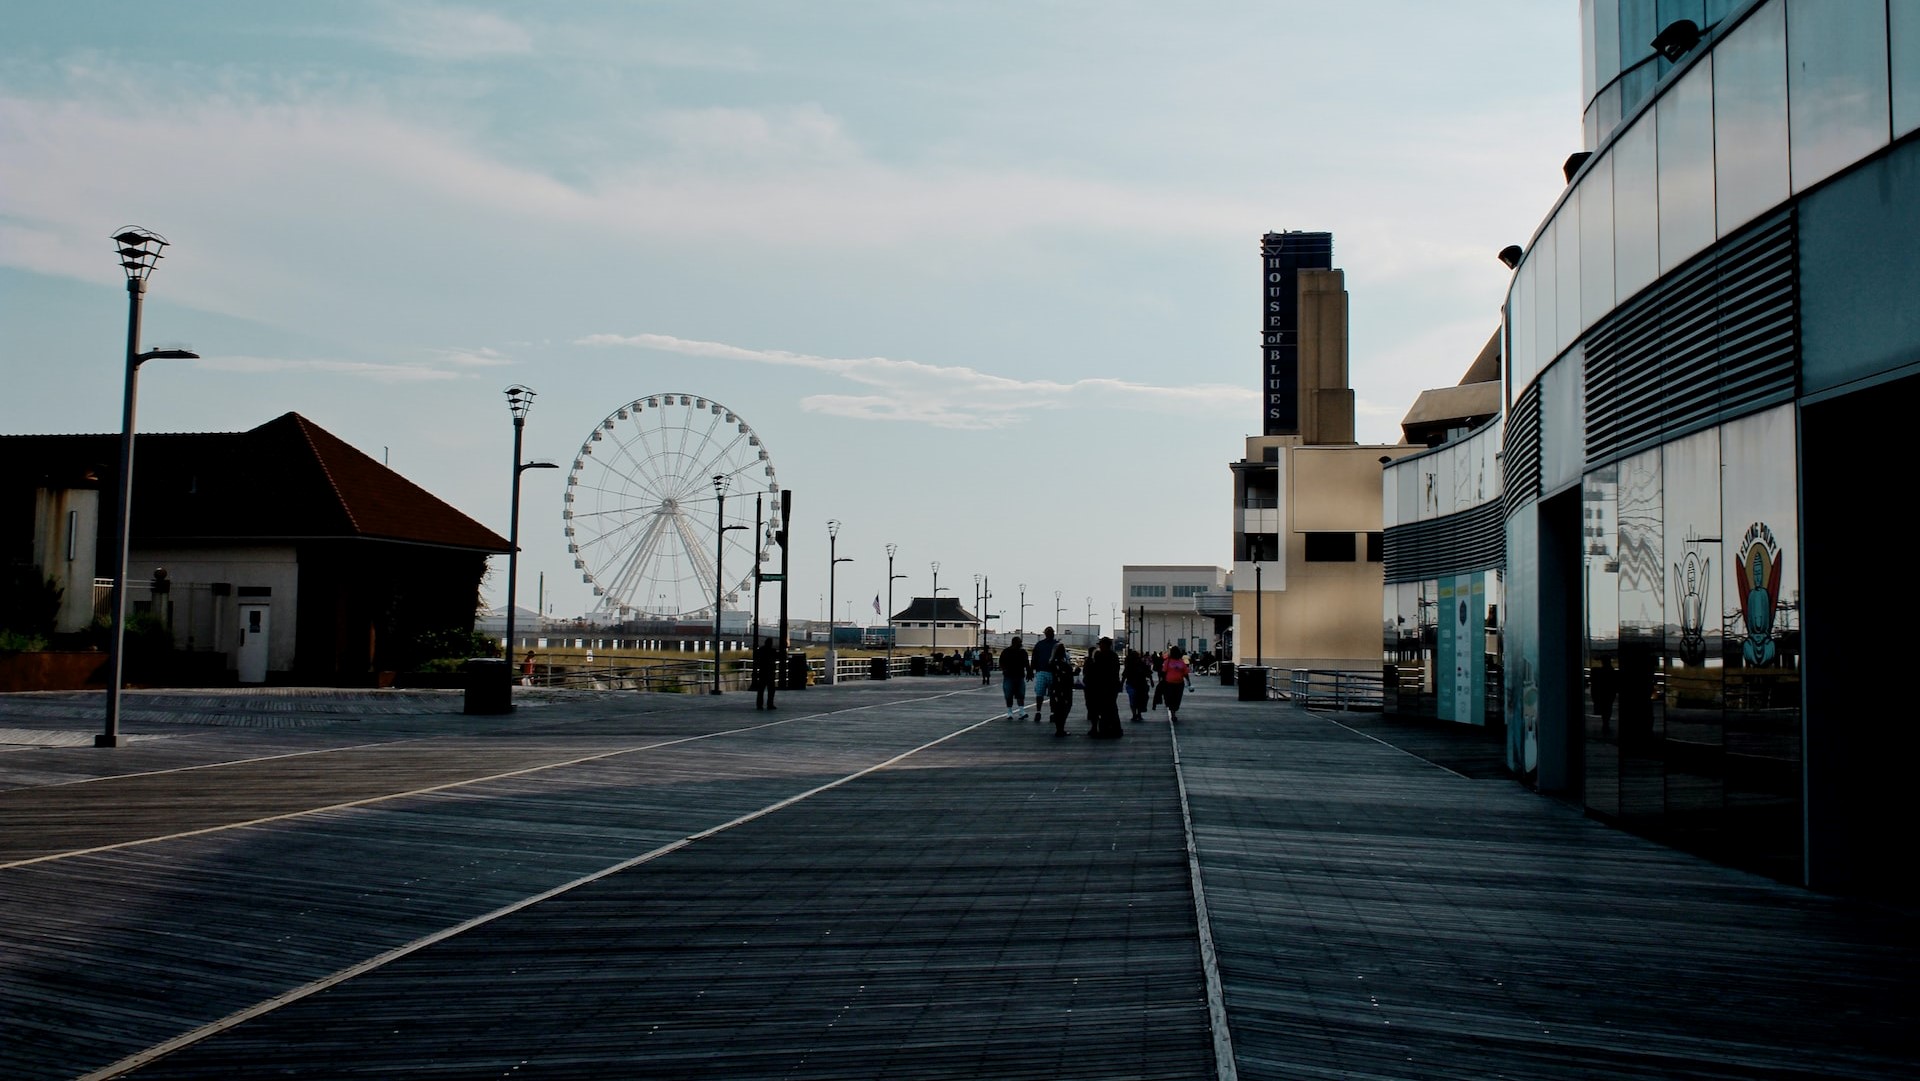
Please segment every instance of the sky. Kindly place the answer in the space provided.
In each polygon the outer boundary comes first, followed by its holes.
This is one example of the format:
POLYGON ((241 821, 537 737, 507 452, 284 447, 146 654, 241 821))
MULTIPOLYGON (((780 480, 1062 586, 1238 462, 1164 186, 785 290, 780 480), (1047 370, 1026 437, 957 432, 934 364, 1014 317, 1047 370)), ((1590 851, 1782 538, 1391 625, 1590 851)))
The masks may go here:
MULTIPOLYGON (((146 294, 142 348, 190 348, 202 359, 153 361, 141 368, 139 431, 241 431, 295 410, 506 536, 513 430, 502 389, 517 382, 539 392, 524 429, 525 456, 561 464, 522 476, 520 603, 575 617, 599 603, 574 567, 561 517, 570 466, 601 422, 636 398, 678 391, 721 403, 757 434, 793 499, 790 612, 799 619, 825 616, 831 519, 839 520, 834 616, 871 622, 895 543, 895 608, 940 586, 973 610, 976 574, 988 577, 1003 627, 1114 621, 1123 564, 1230 564, 1233 462, 1259 428, 1260 235, 1284 229, 1330 231, 1350 296, 1351 375, 1360 441, 1390 443, 1419 390, 1456 383, 1496 325, 1509 274, 1493 253, 1529 237, 1562 188, 1561 162, 1580 147, 1577 4, 1572 0, 1076 2, 969 0, 590 0, 544 5, 351 0, 316 4, 91 2, 0 7, 0 433, 118 431, 128 302, 110 236, 131 224, 171 240, 146 294)), ((505 599, 503 557, 484 586, 492 604, 505 599)))

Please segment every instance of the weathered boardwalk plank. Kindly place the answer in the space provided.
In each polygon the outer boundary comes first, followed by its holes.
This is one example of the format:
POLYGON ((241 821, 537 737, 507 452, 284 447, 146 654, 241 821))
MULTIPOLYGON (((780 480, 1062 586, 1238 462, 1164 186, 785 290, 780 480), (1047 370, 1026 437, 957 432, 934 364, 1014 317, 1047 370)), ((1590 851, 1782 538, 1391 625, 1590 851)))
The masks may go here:
MULTIPOLYGON (((1216 1077, 1177 779, 1185 781, 1240 1078, 1888 1078, 1920 1076, 1914 914, 1861 908, 1728 870, 1603 827, 1501 779, 1470 731, 1414 730, 1197 692, 1177 729, 1142 723, 1117 743, 1052 738, 1046 725, 994 721, 998 694, 961 681, 905 680, 784 695, 780 714, 755 714, 740 696, 549 695, 506 719, 460 717, 457 696, 143 696, 134 745, 109 752, 44 742, 0 759, 0 1078, 76 1077, 321 980, 355 974, 133 1068, 132 1077, 1216 1077), (351 967, 396 948, 410 952, 361 973, 351 967)), ((0 699, 0 726, 27 741, 71 726, 73 699, 0 699)))

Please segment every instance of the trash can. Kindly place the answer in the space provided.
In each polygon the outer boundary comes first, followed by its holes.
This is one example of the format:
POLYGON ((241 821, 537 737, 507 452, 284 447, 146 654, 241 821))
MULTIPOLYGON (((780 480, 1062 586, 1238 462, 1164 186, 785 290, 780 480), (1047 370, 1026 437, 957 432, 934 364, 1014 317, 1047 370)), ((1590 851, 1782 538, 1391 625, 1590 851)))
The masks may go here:
POLYGON ((787 662, 786 681, 782 689, 793 690, 806 689, 809 684, 810 665, 807 655, 802 652, 789 655, 787 662))
POLYGON ((885 680, 889 678, 888 660, 885 656, 870 657, 869 666, 869 680, 885 680))
POLYGON ((513 711, 511 674, 507 662, 499 658, 473 658, 466 662, 464 668, 464 713, 469 714, 505 714, 513 711))
POLYGON ((1235 686, 1235 666, 1232 662, 1220 661, 1217 665, 1221 685, 1225 687, 1235 686))
POLYGON ((1265 701, 1268 697, 1268 684, 1270 668, 1251 666, 1236 667, 1235 674, 1238 690, 1237 701, 1265 701))
POLYGON ((928 658, 923 655, 916 655, 909 658, 909 675, 918 677, 928 675, 928 658))

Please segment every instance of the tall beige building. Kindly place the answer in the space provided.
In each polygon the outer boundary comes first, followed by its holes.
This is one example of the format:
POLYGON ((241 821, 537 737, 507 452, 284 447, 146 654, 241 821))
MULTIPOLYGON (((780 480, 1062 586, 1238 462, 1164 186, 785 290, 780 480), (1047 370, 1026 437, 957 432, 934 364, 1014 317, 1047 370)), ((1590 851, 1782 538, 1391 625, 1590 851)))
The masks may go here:
POLYGON ((1292 266, 1283 256, 1289 237, 1331 243, 1327 234, 1269 233, 1263 243, 1263 333, 1268 374, 1266 434, 1247 437, 1245 458, 1230 465, 1234 475, 1233 643, 1236 663, 1285 669, 1306 668, 1379 671, 1383 639, 1382 472, 1385 463, 1425 448, 1403 444, 1367 445, 1355 443, 1355 401, 1348 370, 1348 299, 1342 270, 1292 266), (1275 344, 1291 345, 1293 385, 1275 384, 1275 344), (1275 406, 1298 422, 1275 425, 1275 406), (1275 295, 1291 290, 1293 303, 1275 295))

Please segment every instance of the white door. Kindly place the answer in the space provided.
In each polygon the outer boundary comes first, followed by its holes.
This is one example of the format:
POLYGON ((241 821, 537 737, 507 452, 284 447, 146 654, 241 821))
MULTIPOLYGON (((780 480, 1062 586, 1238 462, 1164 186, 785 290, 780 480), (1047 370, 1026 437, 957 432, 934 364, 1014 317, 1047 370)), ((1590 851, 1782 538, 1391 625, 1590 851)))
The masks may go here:
POLYGON ((263 684, 266 680, 268 665, 268 638, 270 606, 264 604, 241 604, 239 608, 240 616, 240 640, 238 652, 238 681, 243 684, 263 684))

